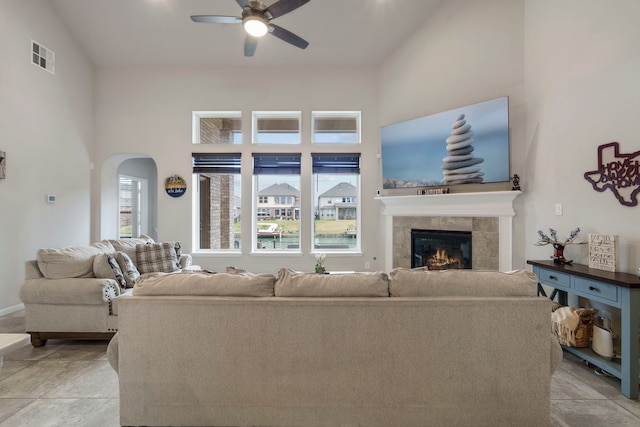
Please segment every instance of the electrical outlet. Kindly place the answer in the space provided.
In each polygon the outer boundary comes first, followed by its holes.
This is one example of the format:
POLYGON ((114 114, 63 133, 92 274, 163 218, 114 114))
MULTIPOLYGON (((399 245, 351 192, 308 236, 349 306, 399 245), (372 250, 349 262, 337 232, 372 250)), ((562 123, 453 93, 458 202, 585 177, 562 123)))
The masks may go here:
POLYGON ((562 203, 556 203, 555 206, 555 215, 560 216, 564 215, 563 214, 563 207, 562 203))
POLYGON ((369 261, 365 261, 364 268, 365 266, 365 270, 369 270, 370 268, 370 263, 369 261))

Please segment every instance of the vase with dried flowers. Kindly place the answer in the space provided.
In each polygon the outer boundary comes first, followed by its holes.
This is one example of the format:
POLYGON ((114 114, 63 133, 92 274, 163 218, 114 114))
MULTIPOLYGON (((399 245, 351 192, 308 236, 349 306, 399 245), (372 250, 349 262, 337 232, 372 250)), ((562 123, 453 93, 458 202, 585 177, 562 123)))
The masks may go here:
POLYGON ((559 240, 557 231, 555 229, 549 228, 549 235, 546 234, 540 230, 538 231, 539 239, 535 244, 537 246, 552 245, 554 249, 554 253, 552 257, 554 263, 569 264, 573 261, 569 260, 564 257, 564 250, 567 245, 572 244, 584 244, 584 241, 576 241, 580 228, 578 227, 571 231, 568 238, 559 240))
POLYGON ((316 260, 315 269, 315 273, 323 274, 326 272, 324 264, 326 258, 326 254, 320 254, 320 253, 315 255, 316 260))

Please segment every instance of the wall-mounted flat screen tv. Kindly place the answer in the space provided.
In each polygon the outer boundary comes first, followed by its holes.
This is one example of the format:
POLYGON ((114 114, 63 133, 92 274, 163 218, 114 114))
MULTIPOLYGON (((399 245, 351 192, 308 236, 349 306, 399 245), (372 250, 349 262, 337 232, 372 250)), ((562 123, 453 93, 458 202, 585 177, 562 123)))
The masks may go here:
POLYGON ((381 127, 381 153, 383 184, 384 189, 419 187, 440 187, 467 184, 506 182, 510 180, 509 159, 509 139, 508 96, 387 126, 381 127))

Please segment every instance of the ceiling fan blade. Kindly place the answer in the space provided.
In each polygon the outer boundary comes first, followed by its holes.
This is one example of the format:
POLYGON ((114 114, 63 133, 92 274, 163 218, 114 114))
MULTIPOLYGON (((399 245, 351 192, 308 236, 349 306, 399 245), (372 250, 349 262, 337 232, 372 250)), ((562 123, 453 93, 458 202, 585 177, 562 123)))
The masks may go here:
MULTIPOLYGON (((280 0, 266 8, 265 13, 269 13, 272 19, 276 18, 292 11, 309 2, 311 0, 280 0)), ((240 2, 240 0, 237 1, 240 2)))
POLYGON ((309 44, 307 41, 287 30, 274 24, 269 23, 269 29, 272 34, 280 39, 304 50, 309 44))
POLYGON ((244 52, 244 56, 246 57, 250 57, 254 55, 258 42, 258 38, 256 37, 251 36, 247 34, 245 41, 244 52))
POLYGON ((240 7, 244 9, 247 8, 251 8, 249 0, 236 0, 240 7))
POLYGON ((241 23, 243 18, 238 17, 230 16, 208 15, 192 15, 191 18, 193 22, 210 23, 233 24, 241 23))

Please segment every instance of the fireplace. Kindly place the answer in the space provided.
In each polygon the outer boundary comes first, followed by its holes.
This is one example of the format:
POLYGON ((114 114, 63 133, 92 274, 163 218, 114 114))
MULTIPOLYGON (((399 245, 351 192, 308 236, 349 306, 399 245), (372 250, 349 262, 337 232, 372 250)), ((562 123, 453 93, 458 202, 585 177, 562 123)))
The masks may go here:
POLYGON ((472 233, 467 231, 433 230, 411 229, 411 268, 427 267, 431 270, 466 269, 472 269, 472 233))
POLYGON ((385 219, 384 231, 385 241, 385 268, 391 270, 396 267, 410 268, 410 229, 441 230, 462 230, 471 231, 473 236, 473 269, 508 271, 512 269, 512 219, 515 214, 513 203, 521 191, 491 191, 473 193, 458 193, 438 195, 414 195, 380 196, 375 198, 382 204, 382 213, 385 219))

